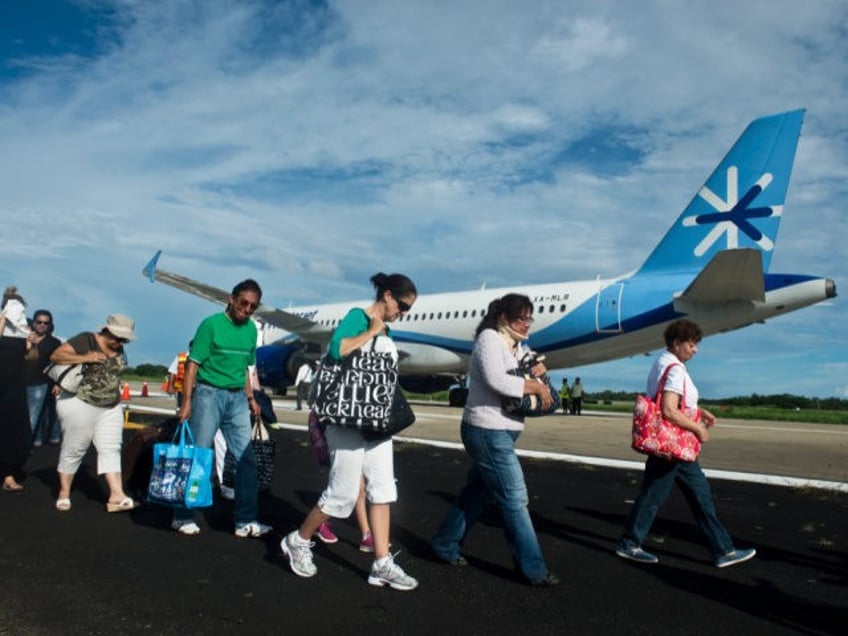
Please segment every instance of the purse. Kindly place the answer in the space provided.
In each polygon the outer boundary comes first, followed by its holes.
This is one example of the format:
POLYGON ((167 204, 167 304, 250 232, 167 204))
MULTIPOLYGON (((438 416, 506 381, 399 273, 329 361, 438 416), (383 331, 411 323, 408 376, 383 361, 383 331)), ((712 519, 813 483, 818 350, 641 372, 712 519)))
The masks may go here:
POLYGON ((214 449, 196 446, 187 419, 179 427, 170 443, 155 443, 153 450, 153 467, 147 493, 147 501, 168 506, 193 508, 206 507, 212 505, 212 492, 211 479, 214 463, 214 449))
POLYGON ((534 352, 528 352, 523 357, 516 369, 512 369, 507 373, 528 379, 534 379, 545 384, 551 394, 552 402, 547 409, 543 408, 541 402, 536 394, 527 394, 519 398, 507 397, 502 398, 502 407, 507 414, 511 415, 535 417, 554 413, 561 408, 561 398, 558 391, 554 389, 547 373, 538 377, 533 374, 532 367, 543 360, 543 356, 539 356, 534 352))
MULTIPOLYGON (((258 488, 260 492, 265 492, 270 490, 272 484, 275 467, 275 455, 276 445, 262 421, 261 417, 257 417, 254 421, 252 432, 251 443, 256 459, 258 488)), ((235 460, 233 453, 227 450, 225 456, 222 482, 224 486, 234 488, 235 460)))
POLYGON ((385 439, 394 435, 402 431, 412 425, 415 421, 415 416, 410 406, 400 385, 397 385, 394 393, 389 421, 385 429, 380 431, 374 430, 363 429, 362 434, 365 439, 371 441, 385 439))
POLYGON ((391 353, 375 351, 376 336, 369 349, 358 349, 340 361, 335 361, 325 356, 313 382, 311 398, 312 407, 320 424, 328 424, 385 434, 391 421, 393 408, 398 411, 403 411, 403 402, 399 396, 397 404, 395 398, 398 377, 397 364, 391 353))
POLYGON ((66 365, 62 365, 50 362, 42 372, 63 390, 74 395, 78 390, 83 378, 83 364, 78 363, 66 365))
POLYGON ((308 429, 310 441, 310 447, 314 455, 320 466, 329 466, 330 462, 329 451, 325 433, 325 427, 318 420, 314 408, 309 412, 308 423, 308 429))
MULTIPOLYGON (((667 367, 659 382, 657 394, 653 400, 643 395, 637 396, 634 409, 632 431, 632 448, 638 452, 674 461, 694 462, 700 453, 701 443, 697 436, 692 432, 662 418, 661 397, 667 376, 671 368, 679 365, 673 364, 667 367)), ((701 411, 697 410, 693 419, 699 422, 701 418, 701 411)), ((682 405, 685 410, 685 391, 682 405)))

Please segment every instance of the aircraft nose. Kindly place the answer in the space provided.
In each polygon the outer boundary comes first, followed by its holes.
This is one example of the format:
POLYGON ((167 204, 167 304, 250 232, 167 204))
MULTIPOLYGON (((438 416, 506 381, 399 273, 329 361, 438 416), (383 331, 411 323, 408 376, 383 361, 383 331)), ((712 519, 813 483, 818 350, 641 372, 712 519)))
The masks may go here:
POLYGON ((837 296, 835 281, 832 279, 826 279, 826 298, 833 298, 837 296))

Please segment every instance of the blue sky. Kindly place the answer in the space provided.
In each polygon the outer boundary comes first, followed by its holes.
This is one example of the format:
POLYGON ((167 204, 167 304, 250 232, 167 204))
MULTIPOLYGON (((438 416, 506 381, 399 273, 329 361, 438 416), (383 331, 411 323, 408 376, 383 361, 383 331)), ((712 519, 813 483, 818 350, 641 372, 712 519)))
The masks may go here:
MULTIPOLYGON (((143 278, 140 270, 158 248, 165 250, 160 266, 226 289, 249 275, 263 284, 266 302, 278 306, 369 297, 368 277, 377 271, 402 271, 428 292, 613 276, 637 268, 750 120, 803 106, 807 114, 771 271, 833 277, 841 297, 731 334, 707 338, 690 366, 703 395, 710 397, 773 393, 848 397, 848 338, 846 334, 846 191, 848 187, 848 6, 841 0, 690 1, 677 6, 664 1, 360 0, 325 2, 96 0, 5 2, 0 27, 0 284, 16 284, 32 308, 49 307, 63 336, 99 327, 112 311, 135 317, 140 340, 129 347, 130 362, 168 363, 214 306, 143 278)), ((648 362, 641 357, 566 371, 581 376, 588 389, 641 390, 648 362)))

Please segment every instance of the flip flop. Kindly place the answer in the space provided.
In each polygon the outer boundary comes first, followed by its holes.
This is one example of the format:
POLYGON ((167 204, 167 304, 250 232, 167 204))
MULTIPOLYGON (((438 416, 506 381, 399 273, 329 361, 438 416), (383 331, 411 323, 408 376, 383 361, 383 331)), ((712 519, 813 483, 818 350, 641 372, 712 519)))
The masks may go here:
POLYGON ((126 497, 117 503, 107 502, 106 507, 107 512, 111 513, 129 511, 138 506, 135 501, 129 497, 126 497))
POLYGON ((71 508, 71 502, 69 498, 60 498, 56 500, 55 506, 58 511, 69 511, 71 508))

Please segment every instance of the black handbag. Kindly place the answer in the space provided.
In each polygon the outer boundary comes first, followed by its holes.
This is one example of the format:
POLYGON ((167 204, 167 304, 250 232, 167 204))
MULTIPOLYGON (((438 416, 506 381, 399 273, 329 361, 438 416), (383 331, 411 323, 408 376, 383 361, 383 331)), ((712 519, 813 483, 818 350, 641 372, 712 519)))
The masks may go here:
POLYGON ((535 352, 527 352, 516 369, 510 370, 509 373, 528 379, 533 379, 546 385, 551 395, 552 400, 551 404, 547 409, 543 408, 541 402, 535 394, 526 394, 520 398, 504 397, 502 401, 502 407, 507 414, 513 415, 534 417, 554 413, 561 408, 561 398, 552 385, 549 377, 546 373, 538 377, 533 374, 531 370, 536 363, 544 360, 544 356, 539 357, 535 352))
MULTIPOLYGON (((269 491, 272 485, 275 466, 275 440, 271 439, 267 430, 262 422, 261 418, 256 418, 252 431, 251 445, 255 454, 257 467, 258 489, 261 492, 269 491)), ((235 457, 228 449, 225 456, 224 467, 222 478, 223 485, 234 489, 235 457)))
POLYGON ((401 387, 398 385, 395 390, 392 403, 390 418, 386 427, 383 431, 363 429, 362 434, 365 439, 371 441, 383 439, 390 437, 398 433, 412 425, 415 421, 415 416, 409 404, 401 387))

